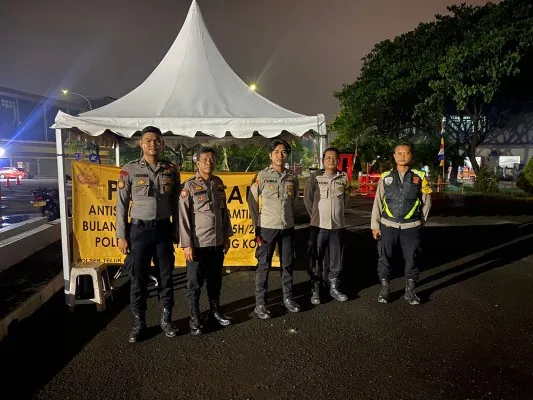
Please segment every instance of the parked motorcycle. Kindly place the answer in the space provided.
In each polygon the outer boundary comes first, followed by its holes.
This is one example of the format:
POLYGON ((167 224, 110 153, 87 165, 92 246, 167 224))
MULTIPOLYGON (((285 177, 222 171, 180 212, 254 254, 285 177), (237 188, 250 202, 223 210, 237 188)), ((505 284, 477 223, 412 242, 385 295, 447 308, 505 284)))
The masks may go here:
POLYGON ((42 215, 46 217, 51 221, 60 218, 59 203, 59 195, 57 189, 49 189, 40 187, 31 191, 33 196, 34 196, 34 200, 31 202, 35 208, 41 208, 42 215))

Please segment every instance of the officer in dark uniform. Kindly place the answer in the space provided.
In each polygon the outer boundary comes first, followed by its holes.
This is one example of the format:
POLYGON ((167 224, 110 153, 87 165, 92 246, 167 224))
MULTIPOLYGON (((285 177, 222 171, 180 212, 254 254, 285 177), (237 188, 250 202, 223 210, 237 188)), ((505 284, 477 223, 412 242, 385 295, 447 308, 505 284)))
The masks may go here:
POLYGON ((424 171, 417 170, 410 167, 412 162, 412 146, 408 144, 402 144, 395 147, 394 157, 396 168, 383 173, 377 187, 371 220, 371 228, 374 239, 378 240, 378 273, 382 287, 378 297, 378 302, 386 304, 389 300, 389 282, 393 257, 397 249, 402 253, 405 264, 405 274, 406 286, 404 298, 412 305, 420 304, 420 300, 414 291, 415 285, 419 277, 419 269, 417 263, 420 247, 421 230, 428 216, 431 206, 431 190, 424 171))
POLYGON ((174 254, 173 241, 178 243, 178 194, 180 183, 179 173, 173 164, 159 159, 164 147, 161 131, 155 127, 150 126, 143 129, 141 133, 140 146, 143 152, 142 157, 125 165, 119 173, 116 212, 118 247, 123 254, 129 254, 128 267, 131 271, 130 301, 134 318, 134 325, 129 338, 130 343, 137 342, 146 326, 145 314, 149 271, 152 259, 159 273, 158 293, 162 310, 161 327, 167 337, 176 337, 177 330, 171 321, 174 302, 172 275, 174 267, 174 254), (132 222, 128 224, 128 209, 132 222))
POLYGON ((224 182, 218 176, 212 175, 216 165, 215 153, 212 148, 202 147, 197 152, 195 156, 198 172, 192 177, 184 182, 179 201, 180 221, 179 225, 180 239, 180 245, 184 250, 187 273, 187 285, 186 296, 191 312, 190 326, 191 334, 198 335, 202 333, 202 326, 200 320, 200 308, 199 301, 204 279, 206 280, 207 292, 210 308, 209 318, 223 327, 231 324, 231 320, 220 312, 220 295, 222 283, 222 272, 224 257, 230 246, 230 238, 233 234, 226 199, 224 182))
POLYGON ((271 165, 259 172, 252 183, 248 197, 248 204, 250 213, 255 230, 257 246, 256 255, 258 262, 256 273, 255 287, 256 306, 254 312, 262 319, 267 319, 271 317, 267 304, 268 275, 275 249, 277 244, 279 250, 282 275, 283 302, 286 309, 291 313, 300 312, 300 306, 293 300, 292 291, 293 280, 294 224, 293 208, 298 195, 298 179, 284 167, 291 150, 290 144, 281 139, 275 139, 269 145, 269 156, 271 160, 271 165))
POLYGON ((340 291, 340 283, 339 279, 342 269, 343 240, 345 221, 345 207, 349 200, 348 181, 346 173, 338 171, 339 153, 338 149, 332 147, 325 150, 322 159, 324 168, 311 175, 304 189, 304 203, 310 217, 310 238, 309 243, 310 265, 310 272, 312 285, 311 294, 311 303, 315 305, 320 304, 320 288, 324 277, 329 282, 330 294, 337 301, 347 301, 347 296, 340 291))

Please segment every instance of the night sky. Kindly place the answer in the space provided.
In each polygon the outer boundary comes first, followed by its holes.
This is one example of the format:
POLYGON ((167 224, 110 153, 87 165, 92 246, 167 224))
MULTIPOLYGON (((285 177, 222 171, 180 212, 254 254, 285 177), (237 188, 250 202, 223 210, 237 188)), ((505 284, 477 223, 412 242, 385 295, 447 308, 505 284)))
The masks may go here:
MULTIPOLYGON (((237 74, 246 82, 257 82, 259 93, 282 106, 296 112, 308 115, 324 113, 329 121, 338 112, 338 104, 331 94, 345 83, 352 83, 359 74, 361 58, 370 51, 375 43, 413 29, 421 22, 433 20, 435 13, 446 13, 446 6, 462 1, 427 0, 197 0, 207 27, 220 52, 237 74)), ((180 30, 191 0, 95 0, 91 1, 63 0, 29 1, 0 0, 0 86, 56 97, 60 88, 65 87, 89 97, 110 96, 118 98, 138 86, 152 71, 166 53, 180 30)), ((486 0, 470 0, 467 4, 484 4, 486 0)))

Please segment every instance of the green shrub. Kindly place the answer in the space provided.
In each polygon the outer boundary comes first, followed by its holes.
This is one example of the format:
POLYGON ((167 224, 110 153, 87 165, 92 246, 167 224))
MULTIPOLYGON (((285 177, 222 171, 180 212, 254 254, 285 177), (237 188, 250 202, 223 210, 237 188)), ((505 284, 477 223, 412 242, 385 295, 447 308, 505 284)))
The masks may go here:
POLYGON ((498 180, 496 174, 491 171, 486 167, 481 167, 479 172, 476 176, 474 184, 474 191, 485 194, 498 193, 499 191, 498 180))
POLYGON ((516 185, 518 188, 523 190, 527 193, 533 193, 533 158, 528 161, 528 162, 524 168, 519 175, 516 185))

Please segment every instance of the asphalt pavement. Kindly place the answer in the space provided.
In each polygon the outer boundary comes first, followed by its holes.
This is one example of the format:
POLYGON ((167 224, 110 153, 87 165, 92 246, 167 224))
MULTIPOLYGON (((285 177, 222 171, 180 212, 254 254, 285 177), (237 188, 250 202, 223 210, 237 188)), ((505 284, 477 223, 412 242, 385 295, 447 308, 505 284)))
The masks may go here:
MULTIPOLYGON (((264 321, 252 317, 254 274, 251 270, 230 273, 223 278, 222 310, 234 318, 234 325, 221 329, 210 327, 205 335, 192 338, 188 332, 188 315, 184 298, 185 272, 179 268, 174 273, 176 302, 173 319, 181 330, 177 338, 165 338, 158 325, 159 311, 154 287, 148 303, 148 333, 145 341, 132 345, 127 342, 131 321, 128 299, 129 283, 124 276, 116 282, 115 297, 105 313, 97 313, 93 306, 79 306, 74 313, 68 313, 60 292, 30 318, 20 323, 0 345, 0 360, 7 369, 1 376, 5 398, 72 399, 399 399, 533 399, 533 320, 530 306, 533 302, 533 217, 516 207, 496 207, 465 213, 463 207, 436 207, 423 239, 422 273, 418 289, 423 304, 411 307, 402 297, 403 280, 399 269, 392 283, 394 300, 388 305, 376 302, 379 286, 375 271, 376 249, 368 228, 370 200, 362 199, 353 202, 348 213, 350 224, 346 239, 343 283, 350 300, 344 303, 328 300, 319 306, 310 305, 308 278, 305 271, 307 230, 303 218, 296 233, 297 259, 295 278, 295 294, 303 309, 299 314, 286 314, 281 305, 280 276, 276 270, 271 273, 269 297, 275 319, 264 321)), ((207 307, 204 293, 202 309, 207 307)))

